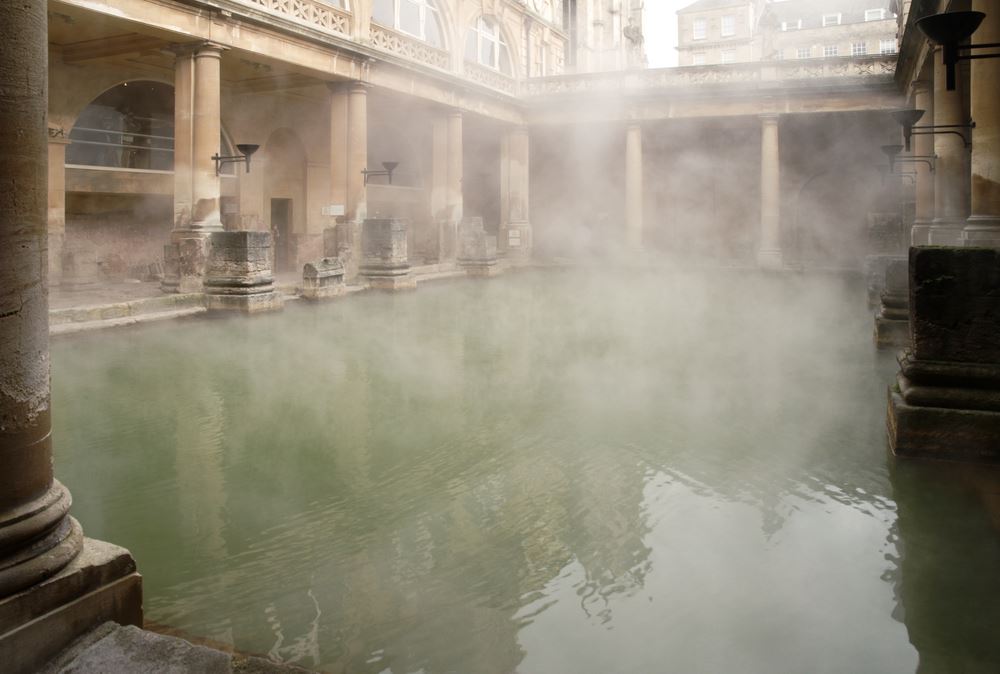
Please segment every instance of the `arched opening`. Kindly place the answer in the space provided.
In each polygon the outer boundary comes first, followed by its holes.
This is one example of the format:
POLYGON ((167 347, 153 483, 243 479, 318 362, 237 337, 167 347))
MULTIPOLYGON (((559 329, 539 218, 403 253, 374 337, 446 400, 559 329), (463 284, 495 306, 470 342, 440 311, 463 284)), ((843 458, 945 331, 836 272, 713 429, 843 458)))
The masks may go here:
POLYGON ((173 171, 174 123, 174 94, 171 85, 150 81, 134 81, 120 84, 100 95, 82 111, 70 133, 71 143, 66 152, 66 164, 72 165, 127 169, 173 171))

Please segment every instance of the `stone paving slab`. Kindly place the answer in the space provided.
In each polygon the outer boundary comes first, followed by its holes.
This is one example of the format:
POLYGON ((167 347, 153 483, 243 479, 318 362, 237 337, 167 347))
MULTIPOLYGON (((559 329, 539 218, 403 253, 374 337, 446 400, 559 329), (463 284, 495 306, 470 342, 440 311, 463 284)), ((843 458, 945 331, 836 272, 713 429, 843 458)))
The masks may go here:
POLYGON ((259 658, 233 654, 194 644, 180 638, 154 633, 131 626, 122 626, 112 623, 105 623, 77 641, 41 670, 41 674, 234 674, 300 674, 308 671, 295 666, 275 663, 259 658))

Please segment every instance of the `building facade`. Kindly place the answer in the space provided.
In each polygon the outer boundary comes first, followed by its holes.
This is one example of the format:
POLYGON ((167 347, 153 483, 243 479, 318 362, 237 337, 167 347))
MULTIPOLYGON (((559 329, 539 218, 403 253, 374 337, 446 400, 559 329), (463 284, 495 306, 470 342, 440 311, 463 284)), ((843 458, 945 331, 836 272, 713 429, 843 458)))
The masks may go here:
POLYGON ((678 11, 678 40, 679 66, 719 65, 764 60, 858 57, 897 52, 896 18, 887 0, 787 0, 768 2, 761 0, 700 0, 678 11))

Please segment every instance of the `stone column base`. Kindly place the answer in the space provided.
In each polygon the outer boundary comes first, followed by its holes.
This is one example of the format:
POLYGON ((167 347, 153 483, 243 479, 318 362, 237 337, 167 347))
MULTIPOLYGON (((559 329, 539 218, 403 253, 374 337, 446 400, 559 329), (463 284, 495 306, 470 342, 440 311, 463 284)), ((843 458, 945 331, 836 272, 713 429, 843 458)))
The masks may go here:
POLYGON ((930 241, 930 232, 932 225, 926 221, 924 222, 918 222, 913 225, 911 229, 911 246, 920 246, 929 245, 930 241))
POLYGON ((74 640, 104 622, 113 621, 120 624, 142 626, 142 584, 133 559, 127 550, 105 542, 85 538, 81 553, 59 573, 19 593, 0 599, 0 669, 11 674, 34 672, 74 640))
POLYGON ((969 247, 1000 248, 1000 219, 980 216, 970 216, 962 233, 962 246, 969 247))
POLYGON ((948 223, 935 222, 931 227, 928 233, 928 245, 937 246, 963 246, 963 236, 964 222, 948 223))
POLYGON ((757 263, 759 268, 767 270, 779 270, 783 268, 782 254, 780 250, 759 250, 757 254, 757 263))
POLYGON ((877 348, 902 348, 910 345, 909 316, 909 261, 907 257, 896 257, 889 259, 884 271, 884 289, 880 296, 880 309, 875 319, 875 343, 877 348))

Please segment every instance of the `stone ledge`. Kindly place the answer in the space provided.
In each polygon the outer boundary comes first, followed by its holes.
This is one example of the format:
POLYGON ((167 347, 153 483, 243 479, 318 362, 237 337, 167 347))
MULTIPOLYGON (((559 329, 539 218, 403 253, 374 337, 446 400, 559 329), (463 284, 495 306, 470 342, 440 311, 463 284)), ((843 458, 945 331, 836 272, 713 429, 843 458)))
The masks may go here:
POLYGON ((0 660, 3 664, 3 671, 12 674, 34 671, 75 639, 102 623, 110 620, 126 624, 142 624, 141 576, 136 572, 134 561, 127 550, 111 544, 91 539, 84 539, 83 551, 58 574, 27 590, 0 600, 0 660))

